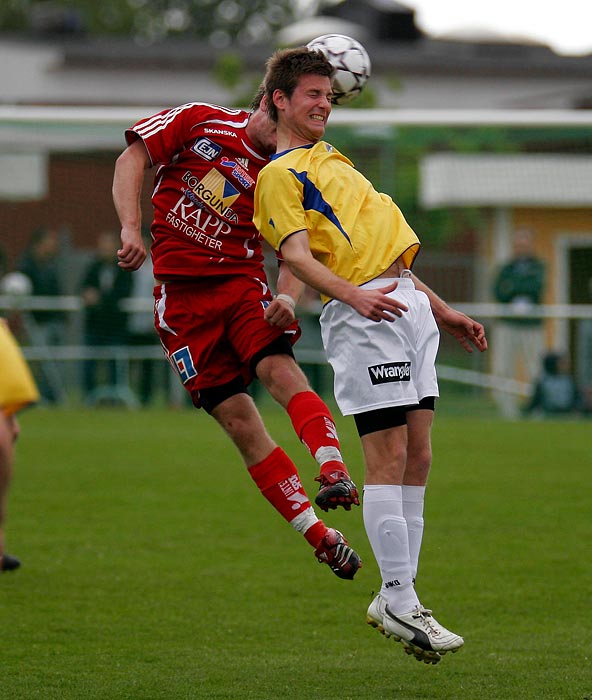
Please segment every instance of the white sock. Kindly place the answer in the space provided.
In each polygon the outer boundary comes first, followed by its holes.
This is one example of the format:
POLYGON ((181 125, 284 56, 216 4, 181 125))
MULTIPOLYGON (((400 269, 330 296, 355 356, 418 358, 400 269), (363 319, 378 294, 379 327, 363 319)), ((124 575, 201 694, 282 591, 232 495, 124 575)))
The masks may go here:
POLYGON ((322 466, 328 461, 335 461, 343 463, 343 458, 338 448, 333 446, 321 446, 316 452, 314 456, 315 459, 320 466, 322 466))
POLYGON ((381 573, 382 581, 381 594, 386 600, 390 610, 397 615, 409 612, 420 603, 413 588, 407 526, 403 513, 402 496, 402 487, 398 485, 365 485, 363 496, 363 516, 366 532, 381 573))
POLYGON ((290 525, 298 532, 303 534, 319 520, 314 510, 311 506, 290 521, 290 525))
POLYGON ((406 521, 408 534, 411 569, 413 579, 417 577, 418 565, 424 528, 424 521, 423 514, 424 510, 425 486, 412 486, 402 485, 402 495, 403 515, 406 521))

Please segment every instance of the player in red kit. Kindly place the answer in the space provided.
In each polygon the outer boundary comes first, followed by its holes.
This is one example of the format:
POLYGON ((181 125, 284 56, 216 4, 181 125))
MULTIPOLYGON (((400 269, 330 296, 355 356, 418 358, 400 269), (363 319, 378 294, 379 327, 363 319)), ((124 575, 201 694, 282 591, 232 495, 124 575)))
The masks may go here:
POLYGON ((341 534, 317 518, 292 460, 270 437, 246 386, 257 376, 275 400, 287 411, 296 432, 320 466, 320 488, 315 500, 322 510, 360 505, 357 490, 344 465, 332 415, 323 400, 311 390, 306 377, 293 358, 292 345, 300 334, 293 309, 304 287, 283 264, 279 267, 276 298, 272 296, 264 269, 260 235, 252 223, 254 187, 257 176, 276 146, 275 127, 260 104, 262 92, 257 94, 250 112, 202 103, 188 103, 139 121, 125 133, 128 146, 116 161, 113 186, 114 203, 121 222, 120 267, 136 271, 147 257, 141 234, 140 196, 146 170, 156 165, 152 201, 154 213, 151 250, 155 279, 155 325, 167 357, 198 408, 202 407, 215 418, 236 445, 255 483, 274 508, 312 545, 319 561, 327 563, 339 578, 352 579, 362 562, 341 534))

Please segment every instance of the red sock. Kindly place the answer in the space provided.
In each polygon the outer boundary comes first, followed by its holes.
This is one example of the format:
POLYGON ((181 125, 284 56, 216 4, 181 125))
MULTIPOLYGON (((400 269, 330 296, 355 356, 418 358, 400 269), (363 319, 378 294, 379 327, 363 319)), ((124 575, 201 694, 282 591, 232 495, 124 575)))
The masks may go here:
POLYGON ((318 520, 315 524, 310 527, 304 534, 304 536, 309 543, 315 549, 317 549, 321 542, 324 536, 327 531, 327 527, 322 520, 318 520))
POLYGON ((321 466, 321 471, 333 471, 337 468, 347 473, 341 454, 339 441, 336 428, 329 408, 317 394, 311 391, 297 393, 290 401, 287 407, 287 411, 297 435, 321 466))
POLYGON ((309 543, 316 548, 320 542, 326 530, 326 526, 316 516, 300 480, 296 467, 290 458, 280 447, 276 447, 265 459, 249 468, 249 473, 264 496, 279 513, 286 520, 297 530, 302 533, 309 543))

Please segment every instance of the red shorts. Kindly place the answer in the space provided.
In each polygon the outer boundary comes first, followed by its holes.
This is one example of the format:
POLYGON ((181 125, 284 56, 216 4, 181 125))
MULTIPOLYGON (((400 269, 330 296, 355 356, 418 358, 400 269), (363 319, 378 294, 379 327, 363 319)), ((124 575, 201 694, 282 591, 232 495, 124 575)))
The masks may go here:
POLYGON ((264 318, 264 310, 273 298, 267 284, 253 277, 238 276, 234 277, 212 277, 199 280, 166 282, 154 288, 155 306, 155 325, 168 359, 195 401, 198 390, 221 386, 241 376, 246 386, 254 379, 250 364, 256 354, 285 333, 293 345, 301 333, 296 320, 286 332, 269 324, 264 318))

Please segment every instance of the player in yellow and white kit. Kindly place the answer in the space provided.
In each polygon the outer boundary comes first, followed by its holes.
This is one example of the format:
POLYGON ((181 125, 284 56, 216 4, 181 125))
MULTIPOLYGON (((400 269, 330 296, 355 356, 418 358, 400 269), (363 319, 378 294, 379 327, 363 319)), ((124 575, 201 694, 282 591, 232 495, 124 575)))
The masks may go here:
MULTIPOLYGON (((401 271, 411 268, 420 245, 418 239, 391 198, 376 191, 368 180, 354 168, 351 162, 325 141, 308 147, 292 149, 276 157, 256 189, 262 212, 268 201, 270 216, 267 225, 262 216, 255 222, 268 241, 285 255, 282 245, 294 233, 306 230, 310 247, 315 259, 338 276, 367 289, 378 289, 401 277, 401 271), (268 194, 265 190, 266 184, 272 189, 268 194)), ((338 300, 331 302, 331 295, 320 290, 324 305, 321 322, 325 349, 335 374, 335 397, 343 415, 355 415, 359 428, 362 421, 376 427, 376 415, 368 416, 368 412, 392 406, 410 406, 427 396, 437 397, 438 391, 434 365, 439 335, 426 294, 417 291, 411 279, 407 277, 397 280, 397 288, 390 293, 408 309, 394 324, 371 324, 351 306, 338 300), (372 343, 367 343, 364 327, 369 327, 372 343), (401 351, 395 358, 392 353, 393 343, 401 351), (410 356, 419 354, 420 363, 410 356)))
POLYGON ((426 663, 437 663, 446 652, 459 650, 464 639, 440 625, 420 602, 414 586, 423 529, 423 499, 431 462, 430 434, 435 397, 439 394, 434 364, 440 335, 434 315, 442 327, 457 337, 465 348, 487 349, 483 326, 452 309, 409 272, 421 244, 390 196, 378 193, 367 179, 355 170, 351 162, 322 139, 331 109, 331 64, 319 53, 302 48, 279 51, 269 61, 264 82, 269 114, 277 123, 277 153, 259 175, 255 196, 255 224, 298 277, 321 293, 324 304, 321 320, 324 348, 335 373, 335 395, 342 413, 354 416, 364 451, 366 470, 363 507, 365 527, 383 579, 381 589, 368 610, 368 622, 402 643, 407 651, 426 663))
POLYGON ((16 341, 4 321, 0 318, 0 480, 0 572, 15 569, 20 565, 19 560, 5 553, 3 525, 5 520, 8 489, 12 472, 14 453, 14 445, 19 433, 19 428, 16 413, 23 408, 39 400, 38 391, 27 364, 16 341))

